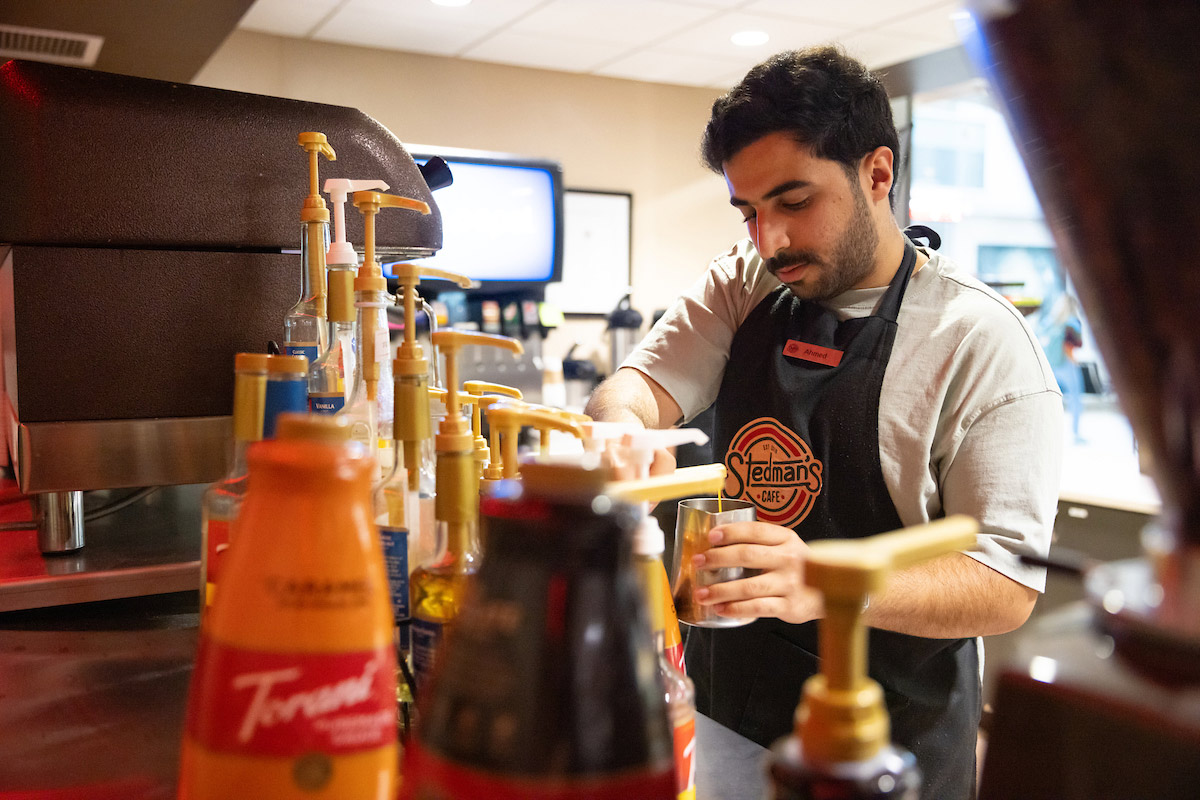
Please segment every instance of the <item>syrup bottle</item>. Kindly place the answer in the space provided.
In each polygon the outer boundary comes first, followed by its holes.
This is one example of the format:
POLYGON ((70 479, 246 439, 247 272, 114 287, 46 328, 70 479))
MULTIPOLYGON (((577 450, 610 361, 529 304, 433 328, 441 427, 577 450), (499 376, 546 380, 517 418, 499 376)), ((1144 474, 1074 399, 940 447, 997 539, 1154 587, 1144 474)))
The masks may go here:
MULTIPOLYGON (((696 772, 695 699, 694 687, 672 649, 671 629, 677 644, 679 638, 678 625, 669 585, 662 561, 665 537, 656 519, 648 513, 649 504, 699 493, 710 494, 719 491, 727 477, 724 465, 712 464, 680 469, 668 475, 632 480, 610 484, 606 493, 624 501, 643 503, 634 538, 635 560, 651 624, 659 670, 672 727, 674 749, 677 800, 696 800, 695 776, 696 772)), ((676 433, 686 435, 695 429, 679 429, 676 433)))
POLYGON ((861 617, 871 593, 881 588, 889 572, 939 555, 974 547, 978 525, 969 517, 957 515, 923 525, 855 540, 828 540, 812 543, 805 565, 805 582, 823 592, 825 616, 819 623, 820 673, 806 680, 793 734, 774 743, 768 761, 774 800, 920 800, 921 773, 912 754, 890 743, 890 727, 881 686, 866 675, 867 631, 861 617))
MULTIPOLYGON (((571 434, 582 440, 584 433, 579 424, 562 416, 553 409, 505 400, 490 405, 486 411, 489 426, 499 439, 500 477, 508 480, 520 478, 520 467, 518 453, 518 433, 522 426, 534 426, 546 434, 553 429, 571 434)), ((492 479, 491 467, 484 477, 492 479)))
POLYGON ((303 355, 312 364, 327 346, 326 315, 326 253, 329 246, 329 211, 320 192, 318 173, 319 156, 323 155, 330 161, 336 160, 336 155, 323 132, 303 132, 298 135, 298 143, 308 155, 309 169, 309 192, 304 201, 301 211, 301 259, 303 264, 301 298, 285 315, 284 324, 285 354, 290 355, 303 355))
POLYGON ((434 501, 436 478, 434 471, 433 432, 429 389, 434 388, 436 359, 432 362, 427 358, 417 331, 418 313, 423 307, 429 321, 430 338, 436 325, 432 312, 418 294, 417 289, 423 276, 438 278, 454 282, 462 289, 473 285, 468 277, 438 269, 406 263, 392 264, 393 275, 399 283, 397 298, 403 307, 404 323, 403 339, 397 348, 392 366, 394 378, 394 437, 397 448, 403 449, 402 460, 407 470, 409 488, 417 494, 418 535, 424 542, 435 539, 434 501))
POLYGON ((345 236, 345 203, 350 192, 372 189, 387 190, 387 183, 375 180, 352 180, 341 178, 330 178, 325 181, 324 188, 329 195, 333 206, 334 238, 326 254, 327 314, 328 319, 327 348, 310 364, 308 392, 311 413, 334 414, 344 406, 351 388, 355 371, 355 321, 353 282, 358 266, 358 255, 345 236))
POLYGON ((447 626, 452 624, 465 597, 468 584, 478 570, 480 555, 478 532, 479 496, 475 472, 474 439, 469 424, 463 416, 457 390, 459 349, 465 345, 480 345, 507 349, 515 355, 523 353, 522 343, 509 337, 451 330, 439 330, 432 335, 433 342, 443 355, 446 366, 446 412, 435 438, 436 462, 436 482, 435 513, 438 542, 444 544, 440 556, 430 563, 418 567, 410 577, 412 624, 412 656, 417 687, 419 692, 430 675, 447 626))
POLYGON ((370 479, 372 463, 360 445, 348 441, 345 423, 337 418, 286 414, 280 418, 278 438, 254 445, 249 454, 249 489, 234 528, 221 586, 203 628, 188 700, 178 792, 179 798, 392 798, 396 787, 395 662, 392 638, 393 622, 378 539, 371 521, 370 479))
POLYGON ((386 311, 393 299, 387 292, 386 278, 376 257, 375 218, 381 208, 401 208, 427 215, 431 210, 426 203, 409 198, 385 194, 370 189, 353 193, 353 202, 364 218, 364 259, 354 283, 358 320, 355 331, 357 354, 354 384, 341 413, 351 421, 352 438, 367 444, 376 452, 377 464, 376 482, 382 479, 393 464, 392 446, 394 414, 392 366, 386 311))
POLYGON ((523 485, 511 482, 482 503, 488 532, 488 550, 471 595, 460 614, 428 690, 422 687, 421 722, 405 753, 403 798, 526 798, 530 800, 665 800, 676 797, 671 736, 649 631, 631 559, 633 510, 603 495, 606 472, 573 466, 526 464, 523 485))
POLYGON ((238 353, 235 357, 235 373, 232 452, 229 469, 224 477, 207 488, 202 499, 202 525, 200 607, 202 612, 211 605, 220 573, 220 564, 230 543, 230 527, 238 515, 245 495, 247 482, 247 450, 251 443, 262 440, 267 373, 268 354, 238 353))

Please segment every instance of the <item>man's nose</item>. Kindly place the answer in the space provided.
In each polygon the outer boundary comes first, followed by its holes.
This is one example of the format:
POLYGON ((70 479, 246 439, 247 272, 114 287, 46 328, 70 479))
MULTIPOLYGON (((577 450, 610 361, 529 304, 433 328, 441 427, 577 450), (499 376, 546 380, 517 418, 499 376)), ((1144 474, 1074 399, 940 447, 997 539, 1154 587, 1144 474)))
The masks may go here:
POLYGON ((786 226, 769 216, 759 213, 756 218, 756 239, 755 244, 758 251, 764 258, 769 258, 781 251, 787 249, 790 243, 787 235, 786 226))

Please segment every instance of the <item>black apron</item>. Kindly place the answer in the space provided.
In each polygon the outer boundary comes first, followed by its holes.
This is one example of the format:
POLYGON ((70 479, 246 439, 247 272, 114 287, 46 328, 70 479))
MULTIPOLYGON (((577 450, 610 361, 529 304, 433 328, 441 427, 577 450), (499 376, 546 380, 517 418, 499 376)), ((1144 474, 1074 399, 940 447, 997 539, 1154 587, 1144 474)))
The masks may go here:
MULTIPOLYGON (((874 316, 843 321, 816 302, 798 300, 785 285, 770 294, 752 311, 735 334, 716 406, 714 453, 722 453, 729 472, 726 495, 755 501, 759 519, 792 528, 805 540, 863 537, 903 527, 882 475, 878 446, 879 395, 896 334, 896 318, 917 257, 914 246, 906 240, 903 260, 874 316)), ((974 639, 934 640, 870 628, 868 672, 884 689, 894 741, 914 753, 924 775, 922 797, 951 800, 974 797, 975 745, 981 707, 978 653, 974 639)), ((697 710, 766 747, 791 732, 803 681, 818 670, 816 621, 797 625, 770 618, 732 629, 689 628, 685 662, 695 683, 697 710)))

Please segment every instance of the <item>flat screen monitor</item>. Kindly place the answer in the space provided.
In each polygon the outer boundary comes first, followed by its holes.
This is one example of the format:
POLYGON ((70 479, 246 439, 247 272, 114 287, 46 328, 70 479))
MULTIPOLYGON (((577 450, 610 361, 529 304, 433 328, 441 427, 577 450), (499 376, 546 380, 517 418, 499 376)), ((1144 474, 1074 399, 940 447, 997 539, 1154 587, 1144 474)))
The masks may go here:
POLYGON ((433 193, 442 217, 444 246, 434 256, 414 262, 466 275, 480 283, 480 293, 540 292, 546 283, 561 280, 563 239, 563 189, 561 165, 551 161, 475 151, 417 146, 409 148, 414 159, 421 165, 434 155, 444 158, 454 176, 452 184, 433 193))

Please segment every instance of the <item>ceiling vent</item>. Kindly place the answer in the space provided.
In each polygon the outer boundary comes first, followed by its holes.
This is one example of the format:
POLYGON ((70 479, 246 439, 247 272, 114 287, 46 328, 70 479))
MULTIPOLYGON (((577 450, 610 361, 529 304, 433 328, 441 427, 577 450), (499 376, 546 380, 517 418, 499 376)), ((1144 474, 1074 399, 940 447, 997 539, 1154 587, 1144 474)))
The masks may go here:
POLYGON ((98 36, 0 24, 0 59, 16 58, 82 67, 93 67, 96 61, 104 39, 98 36))

